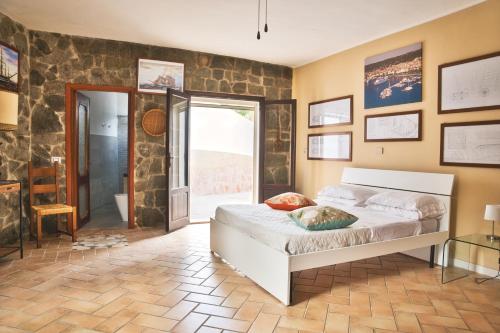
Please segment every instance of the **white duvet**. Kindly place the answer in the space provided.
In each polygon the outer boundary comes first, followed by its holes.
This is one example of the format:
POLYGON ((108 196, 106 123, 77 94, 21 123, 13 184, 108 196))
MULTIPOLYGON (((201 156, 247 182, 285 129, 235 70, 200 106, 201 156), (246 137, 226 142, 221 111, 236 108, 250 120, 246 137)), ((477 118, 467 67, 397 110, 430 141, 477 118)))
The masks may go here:
MULTIPOLYGON (((233 204, 229 205, 222 205, 217 208, 215 216, 216 221, 233 227, 274 248, 292 255, 301 254, 332 249, 388 240, 437 231, 437 219, 419 220, 413 220, 361 207, 352 207, 336 204, 334 206, 359 217, 358 221, 346 228, 333 230, 317 231, 310 231, 300 228, 286 215, 287 211, 274 210, 264 204, 255 205, 241 204, 233 204)), ((317 204, 324 204, 320 200, 317 204)))

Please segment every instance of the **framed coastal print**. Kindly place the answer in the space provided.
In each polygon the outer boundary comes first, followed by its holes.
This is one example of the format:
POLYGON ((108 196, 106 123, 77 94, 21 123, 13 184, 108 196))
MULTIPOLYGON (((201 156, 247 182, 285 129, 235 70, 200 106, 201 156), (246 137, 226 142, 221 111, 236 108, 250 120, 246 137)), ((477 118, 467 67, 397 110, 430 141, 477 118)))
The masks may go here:
POLYGON ((178 63, 154 60, 146 59, 138 59, 137 84, 138 92, 156 94, 166 94, 167 89, 171 88, 179 91, 183 91, 184 83, 184 63, 178 63))
POLYGON ((475 111, 483 110, 500 109, 500 52, 489 54, 441 65, 438 68, 438 113, 443 114, 456 112, 475 111))
POLYGON ((308 115, 309 119, 308 123, 308 127, 311 128, 339 125, 347 125, 353 123, 353 95, 350 95, 309 103, 309 110, 308 115))
POLYGON ((352 132, 330 132, 332 133, 310 134, 308 136, 308 160, 327 160, 350 161, 352 160, 352 132))
POLYGON ((365 59, 364 96, 364 103, 365 109, 418 102, 422 102, 422 43, 419 42, 411 45, 373 56, 365 59))
POLYGON ((441 137, 440 164, 443 165, 469 166, 476 167, 489 167, 500 168, 500 120, 494 120, 492 121, 462 122, 460 123, 447 123, 441 124, 441 137))
POLYGON ((8 45, 4 44, 0 42, 0 89, 5 91, 18 92, 19 75, 18 75, 20 66, 19 57, 19 52, 14 48, 8 45))
POLYGON ((365 122, 364 141, 367 142, 390 141, 418 141, 422 140, 422 113, 421 109, 416 111, 412 111, 383 114, 365 116, 365 122))

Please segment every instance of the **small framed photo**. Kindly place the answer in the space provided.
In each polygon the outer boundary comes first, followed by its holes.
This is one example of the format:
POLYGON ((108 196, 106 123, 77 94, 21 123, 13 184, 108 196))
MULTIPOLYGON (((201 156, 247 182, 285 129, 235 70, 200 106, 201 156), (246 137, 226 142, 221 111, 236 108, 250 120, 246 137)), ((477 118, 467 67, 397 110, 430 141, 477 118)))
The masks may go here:
POLYGON ((19 52, 15 48, 8 45, 0 42, 0 90, 3 90, 17 93, 19 90, 19 74, 20 65, 19 52))
POLYGON ((137 82, 137 88, 138 92, 154 94, 166 94, 168 87, 179 91, 183 91, 184 85, 184 63, 178 63, 154 60, 146 59, 138 59, 137 82))
POLYGON ((347 95, 349 96, 344 96, 320 101, 309 103, 308 123, 308 127, 311 128, 339 125, 346 125, 353 124, 353 95, 347 95))
POLYGON ((352 132, 330 132, 332 133, 310 134, 308 136, 308 160, 327 160, 348 161, 352 161, 352 132))
POLYGON ((446 165, 480 167, 500 168, 500 120, 493 120, 491 121, 461 122, 459 123, 445 123, 441 124, 441 136, 440 165, 446 165))
POLYGON ((459 112, 500 109, 500 52, 495 52, 490 54, 458 61, 438 66, 438 114, 443 114, 459 112))
POLYGON ((395 141, 422 141, 422 111, 420 110, 414 111, 400 112, 385 114, 371 115, 365 116, 365 122, 364 141, 367 142, 395 141))

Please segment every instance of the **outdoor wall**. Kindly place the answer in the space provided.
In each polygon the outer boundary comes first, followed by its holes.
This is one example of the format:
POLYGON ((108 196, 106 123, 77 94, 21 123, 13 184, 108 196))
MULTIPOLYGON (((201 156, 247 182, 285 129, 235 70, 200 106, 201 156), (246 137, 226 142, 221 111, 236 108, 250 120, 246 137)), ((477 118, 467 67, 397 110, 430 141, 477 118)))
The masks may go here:
MULTIPOLYGON (((31 114, 29 106, 29 95, 30 89, 28 77, 29 73, 28 42, 28 32, 23 26, 0 14, 0 41, 15 47, 20 52, 19 95, 19 125, 17 131, 4 132, 0 130, 0 179, 27 179, 27 164, 30 154, 30 122, 31 114)), ((16 238, 19 215, 17 194, 10 194, 8 195, 0 195, 0 244, 10 241, 16 238)), ((24 201, 27 202, 28 198, 26 183, 23 187, 24 193, 24 201)))
MULTIPOLYGON (((0 13, 0 41, 15 45, 21 52, 20 130, 14 133, 1 133, 0 167, 10 178, 27 177, 26 164, 30 158, 37 165, 48 165, 51 156, 62 156, 65 165, 65 83, 72 83, 136 87, 137 57, 185 63, 185 89, 192 90, 264 96, 269 99, 286 99, 291 97, 292 69, 288 67, 262 63, 254 61, 192 51, 109 40, 79 37, 39 31, 30 31, 0 13)), ((141 127, 142 114, 152 108, 165 108, 165 96, 157 95, 137 94, 135 102, 136 132, 135 157, 135 208, 136 222, 145 225, 161 224, 164 220, 166 195, 165 184, 165 137, 152 137, 145 134, 141 127)), ((11 224, 11 218, 6 215, 16 214, 10 210, 0 210, 0 230, 11 224)), ((65 192, 65 171, 62 167, 62 191, 65 192)), ((5 199, 0 199, 0 207, 5 204, 5 199)))
MULTIPOLYGON (((338 183, 343 168, 348 166, 447 173, 456 174, 456 183, 453 205, 452 235, 461 235, 478 232, 485 233, 491 232, 491 224, 483 221, 485 203, 500 203, 500 168, 484 168, 439 166, 440 123, 500 119, 500 110, 457 113, 444 115, 437 115, 438 65, 449 62, 500 50, 500 1, 492 0, 446 17, 376 40, 298 68, 294 70, 294 97, 298 99, 297 172, 296 178, 298 190, 313 197, 322 186, 338 183), (423 101, 419 103, 363 110, 364 58, 415 43, 423 42, 423 101), (364 115, 423 109, 423 142, 364 143, 364 115), (353 131, 353 162, 309 161, 306 156, 307 134, 331 131, 353 131), (350 126, 341 126, 315 130, 307 128, 308 102, 354 94, 354 124, 350 126), (384 155, 377 155, 377 147, 384 147, 384 155)), ((498 255, 495 251, 476 253, 472 253, 478 263, 498 269, 498 255)))

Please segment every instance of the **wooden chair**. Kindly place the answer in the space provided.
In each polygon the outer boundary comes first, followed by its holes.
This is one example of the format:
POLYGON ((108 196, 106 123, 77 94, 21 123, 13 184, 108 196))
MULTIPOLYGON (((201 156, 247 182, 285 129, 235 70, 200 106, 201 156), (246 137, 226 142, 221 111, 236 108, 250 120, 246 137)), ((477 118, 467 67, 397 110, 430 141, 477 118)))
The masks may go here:
POLYGON ((77 208, 61 203, 60 204, 59 182, 58 163, 56 162, 50 167, 34 168, 30 160, 28 167, 29 194, 30 202, 30 236, 33 237, 36 222, 37 248, 41 247, 40 243, 42 236, 42 219, 44 216, 57 215, 57 231, 68 234, 72 236, 72 242, 76 241, 77 208), (55 193, 56 200, 56 204, 34 205, 35 195, 40 194, 46 194, 48 193, 55 193), (67 214, 67 231, 58 230, 59 226, 60 214, 67 214), (38 178, 50 178, 54 179, 52 183, 35 184, 35 180, 38 178))

